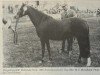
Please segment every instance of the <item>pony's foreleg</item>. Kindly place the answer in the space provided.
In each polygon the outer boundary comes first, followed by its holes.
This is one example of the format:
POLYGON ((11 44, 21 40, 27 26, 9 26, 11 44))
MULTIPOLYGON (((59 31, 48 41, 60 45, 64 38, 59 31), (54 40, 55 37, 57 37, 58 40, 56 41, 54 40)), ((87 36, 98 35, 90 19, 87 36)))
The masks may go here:
POLYGON ((50 45, 49 40, 46 40, 46 43, 49 56, 49 61, 53 60, 52 59, 51 56, 50 45))
POLYGON ((62 43, 62 48, 60 52, 58 53, 61 53, 65 51, 65 40, 63 40, 62 43))
POLYGON ((83 62, 81 60, 81 55, 79 55, 78 62, 79 63, 83 62))
POLYGON ((41 41, 42 53, 42 63, 44 61, 44 57, 45 49, 45 42, 42 38, 40 41, 41 41))

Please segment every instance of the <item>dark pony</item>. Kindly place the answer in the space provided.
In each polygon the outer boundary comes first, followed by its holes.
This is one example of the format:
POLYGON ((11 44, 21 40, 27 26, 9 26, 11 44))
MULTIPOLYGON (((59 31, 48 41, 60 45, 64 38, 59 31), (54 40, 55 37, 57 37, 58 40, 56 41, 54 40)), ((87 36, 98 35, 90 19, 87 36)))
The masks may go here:
MULTIPOLYGON (((81 57, 86 58, 87 60, 87 66, 90 66, 91 62, 90 55, 90 48, 89 33, 89 28, 87 22, 82 19, 78 18, 70 18, 62 20, 56 20, 53 18, 30 6, 28 6, 24 4, 23 3, 20 9, 15 17, 18 18, 22 17, 26 15, 28 15, 30 19, 34 25, 36 29, 37 34, 40 39, 42 48, 42 61, 43 61, 45 50, 45 46, 46 44, 49 55, 49 60, 51 60, 51 58, 50 45, 49 40, 52 40, 63 41, 62 49, 63 48, 64 50, 64 42, 67 39, 71 39, 69 38, 75 37, 77 39, 79 47, 80 52, 78 62, 81 62, 81 57)), ((73 40, 68 40, 68 49, 70 50, 72 43, 71 41, 73 40)))

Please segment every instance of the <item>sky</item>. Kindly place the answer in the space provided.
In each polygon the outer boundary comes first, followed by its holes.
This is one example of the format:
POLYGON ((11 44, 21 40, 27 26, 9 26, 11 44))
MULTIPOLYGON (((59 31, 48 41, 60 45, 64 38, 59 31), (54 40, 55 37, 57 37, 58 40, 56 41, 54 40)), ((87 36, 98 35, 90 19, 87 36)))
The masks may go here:
MULTIPOLYGON (((73 5, 79 8, 80 9, 87 9, 85 8, 91 9, 95 9, 100 8, 100 0, 38 0, 41 1, 64 1, 68 3, 69 5, 73 5)), ((16 0, 2 0, 5 1, 16 1, 16 0)), ((25 0, 17 0, 17 3, 19 1, 27 1, 25 0)), ((30 1, 37 1, 35 0, 27 0, 30 1)))
POLYGON ((76 2, 76 6, 80 7, 78 8, 84 8, 82 9, 87 8, 91 9, 100 8, 100 0, 77 0, 76 2))

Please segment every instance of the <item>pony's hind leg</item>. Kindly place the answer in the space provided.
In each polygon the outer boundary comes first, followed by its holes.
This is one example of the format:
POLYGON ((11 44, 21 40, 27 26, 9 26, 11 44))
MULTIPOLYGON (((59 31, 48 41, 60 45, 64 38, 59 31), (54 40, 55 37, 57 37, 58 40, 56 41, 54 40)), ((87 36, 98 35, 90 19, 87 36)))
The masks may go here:
POLYGON ((85 62, 87 62, 86 66, 90 66, 91 65, 90 52, 90 45, 89 36, 84 36, 86 35, 79 37, 77 38, 80 52, 79 61, 80 59, 80 57, 84 58, 88 61, 85 62))
POLYGON ((62 49, 58 52, 61 53, 65 52, 65 41, 67 40, 63 40, 62 43, 62 49))
POLYGON ((71 38, 67 38, 68 45, 67 48, 68 54, 70 57, 71 54, 73 41, 73 37, 69 37, 71 38))
POLYGON ((83 62, 81 60, 81 55, 79 55, 78 62, 79 63, 83 62))

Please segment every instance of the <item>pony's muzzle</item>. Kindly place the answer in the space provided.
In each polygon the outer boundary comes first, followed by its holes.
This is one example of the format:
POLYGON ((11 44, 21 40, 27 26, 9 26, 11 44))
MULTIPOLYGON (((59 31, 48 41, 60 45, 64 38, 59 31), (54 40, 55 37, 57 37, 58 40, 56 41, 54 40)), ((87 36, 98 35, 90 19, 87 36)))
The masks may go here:
POLYGON ((12 27, 10 26, 7 28, 10 29, 12 27))

